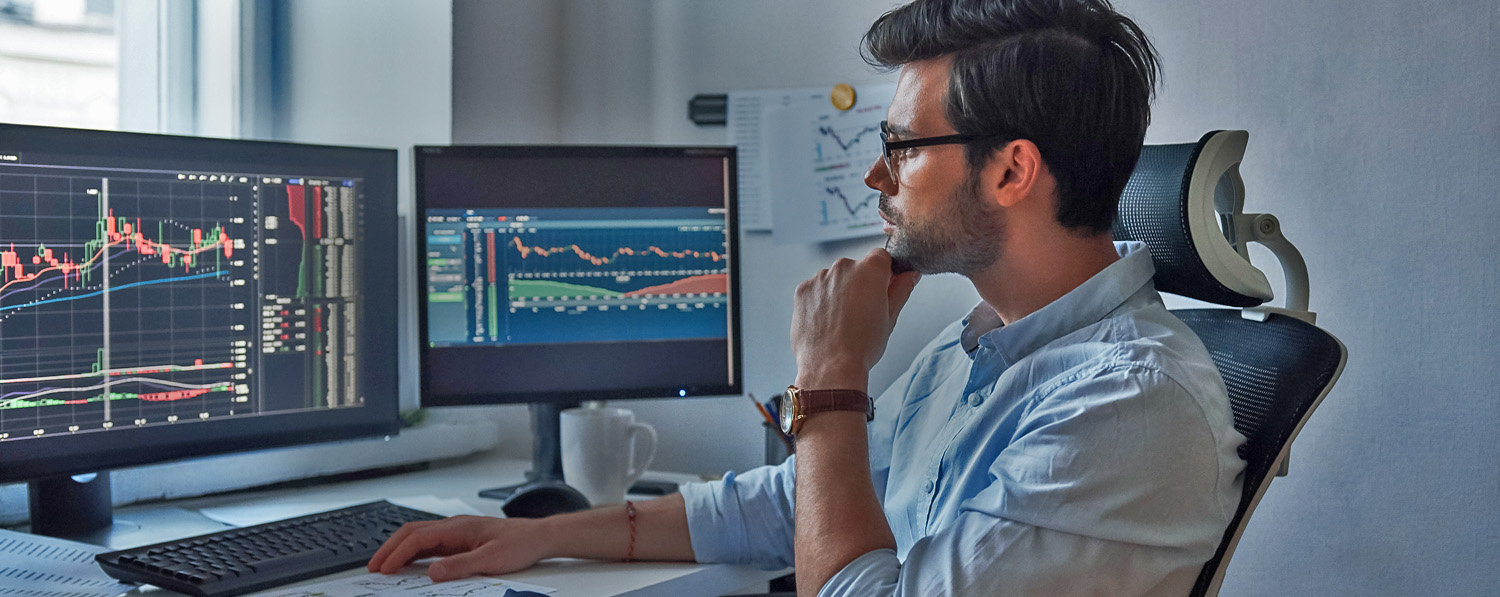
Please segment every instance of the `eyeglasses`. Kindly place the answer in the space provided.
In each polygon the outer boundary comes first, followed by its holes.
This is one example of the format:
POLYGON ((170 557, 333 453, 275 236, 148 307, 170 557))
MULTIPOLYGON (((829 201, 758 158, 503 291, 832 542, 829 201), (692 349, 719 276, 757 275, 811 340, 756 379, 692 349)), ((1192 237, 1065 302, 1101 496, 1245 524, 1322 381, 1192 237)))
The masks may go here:
POLYGON ((900 185, 899 170, 901 163, 901 158, 894 157, 897 151, 920 147, 953 144, 965 144, 981 139, 1001 137, 1006 135, 995 134, 991 135, 974 135, 958 134, 927 137, 907 140, 889 141, 891 131, 886 120, 880 122, 880 137, 882 144, 882 160, 892 179, 900 185))
POLYGON ((886 120, 880 122, 880 137, 882 144, 882 152, 884 163, 893 180, 899 184, 899 178, 898 171, 901 159, 894 157, 895 152, 918 147, 953 144, 964 144, 983 137, 979 135, 970 135, 956 134, 895 141, 890 141, 891 131, 886 120))

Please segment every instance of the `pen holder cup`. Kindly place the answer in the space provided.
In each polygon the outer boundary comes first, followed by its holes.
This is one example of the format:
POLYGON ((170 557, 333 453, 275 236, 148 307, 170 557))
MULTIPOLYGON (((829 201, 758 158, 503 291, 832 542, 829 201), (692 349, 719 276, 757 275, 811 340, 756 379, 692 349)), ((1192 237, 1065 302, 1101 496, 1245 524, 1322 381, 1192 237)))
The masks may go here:
POLYGON ((784 441, 780 429, 767 423, 762 423, 765 439, 765 463, 769 465, 778 465, 784 462, 792 452, 789 448, 789 441, 784 441))

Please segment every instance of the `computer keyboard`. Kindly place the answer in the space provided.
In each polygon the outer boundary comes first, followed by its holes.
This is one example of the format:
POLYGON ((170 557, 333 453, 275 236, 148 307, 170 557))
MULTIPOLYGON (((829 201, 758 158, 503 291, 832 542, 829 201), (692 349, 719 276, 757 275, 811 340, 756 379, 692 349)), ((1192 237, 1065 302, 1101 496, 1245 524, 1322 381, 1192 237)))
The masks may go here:
POLYGON ((366 563, 387 537, 406 522, 441 519, 440 516, 380 501, 358 505, 332 511, 97 555, 96 560, 108 575, 124 581, 146 583, 200 597, 221 597, 246 593, 352 568, 366 563))

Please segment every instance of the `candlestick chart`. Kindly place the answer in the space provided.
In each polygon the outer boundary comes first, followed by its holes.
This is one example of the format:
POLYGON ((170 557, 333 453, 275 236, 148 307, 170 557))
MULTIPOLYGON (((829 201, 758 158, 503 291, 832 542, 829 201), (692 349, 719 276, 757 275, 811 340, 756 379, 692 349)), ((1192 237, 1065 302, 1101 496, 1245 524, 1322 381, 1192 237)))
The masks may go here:
POLYGON ((289 409, 339 406, 346 367, 332 363, 342 357, 343 291, 349 273, 335 247, 344 241, 342 205, 316 205, 304 197, 313 188, 321 200, 324 186, 280 183, 252 175, 192 175, 171 171, 9 166, 0 169, 0 438, 96 431, 127 426, 169 425, 289 409), (317 389, 317 404, 281 398, 300 386, 317 389), (260 224, 279 221, 315 224, 315 234, 260 224), (304 195, 301 204, 287 197, 304 195))
POLYGON ((705 218, 705 210, 684 209, 682 214, 630 216, 628 210, 577 210, 566 218, 516 221, 517 214, 497 212, 470 217, 429 213, 427 231, 429 337, 433 342, 460 344, 513 344, 724 337, 727 329, 726 308, 730 295, 724 220, 721 216, 705 218))

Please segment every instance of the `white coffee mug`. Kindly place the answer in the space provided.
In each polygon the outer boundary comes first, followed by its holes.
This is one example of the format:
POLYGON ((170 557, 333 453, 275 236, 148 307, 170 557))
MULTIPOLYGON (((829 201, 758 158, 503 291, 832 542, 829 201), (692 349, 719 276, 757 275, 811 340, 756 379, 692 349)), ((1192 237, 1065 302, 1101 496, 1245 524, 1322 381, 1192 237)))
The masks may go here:
POLYGON ((623 503, 628 488, 639 479, 652 462, 657 444, 656 432, 650 425, 635 422, 633 413, 625 408, 573 408, 562 411, 560 433, 564 481, 582 493, 593 506, 623 503))

